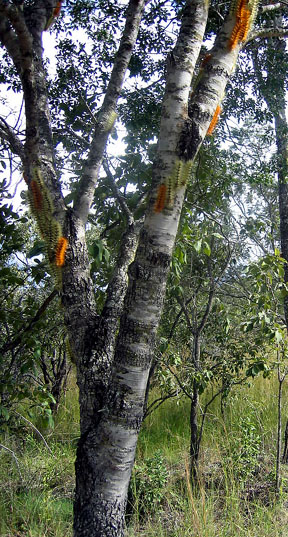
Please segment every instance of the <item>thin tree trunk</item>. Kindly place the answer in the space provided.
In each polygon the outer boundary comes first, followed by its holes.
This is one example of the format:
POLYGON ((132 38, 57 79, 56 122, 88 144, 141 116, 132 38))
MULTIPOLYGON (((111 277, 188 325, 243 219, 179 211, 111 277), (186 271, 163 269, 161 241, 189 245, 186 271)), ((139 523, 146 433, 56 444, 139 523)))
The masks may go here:
MULTIPOLYGON (((274 118, 277 152, 278 199, 279 205, 280 227, 281 255, 288 262, 288 157, 288 126, 286 116, 286 70, 284 74, 284 66, 287 61, 286 43, 284 38, 272 38, 273 45, 270 52, 271 57, 268 58, 267 65, 268 76, 264 80, 258 58, 256 48, 253 52, 255 72, 258 79, 260 89, 268 107, 274 118)), ((283 301, 286 324, 288 330, 288 296, 285 296, 283 301)), ((288 284, 288 263, 284 263, 284 279, 286 284, 288 284)), ((282 19, 277 17, 275 21, 275 27, 282 27, 282 19)))
MULTIPOLYGON (((199 395, 198 382, 194 378, 193 383, 193 393, 191 401, 190 414, 190 476, 192 484, 197 486, 198 474, 199 443, 198 419, 199 401, 199 395)), ((199 335, 195 333, 193 344, 192 358, 192 362, 194 366, 196 375, 199 369, 200 359, 200 342, 199 335)))
POLYGON ((282 393, 283 385, 285 378, 285 374, 281 375, 280 365, 278 365, 278 413, 277 436, 277 444, 276 465, 275 488, 277 494, 279 493, 280 489, 281 480, 280 469, 281 449, 282 429, 282 393))
POLYGON ((288 462, 288 419, 286 422, 284 437, 284 446, 282 460, 283 464, 287 464, 288 462))

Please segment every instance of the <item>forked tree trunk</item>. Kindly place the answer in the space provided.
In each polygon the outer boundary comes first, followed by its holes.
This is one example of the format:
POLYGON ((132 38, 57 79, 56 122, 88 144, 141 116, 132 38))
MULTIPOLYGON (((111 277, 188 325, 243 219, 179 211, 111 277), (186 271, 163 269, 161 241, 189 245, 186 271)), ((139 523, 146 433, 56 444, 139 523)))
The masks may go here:
POLYGON ((129 271, 129 286, 119 332, 112 373, 98 426, 88 431, 80 440, 77 458, 77 480, 74 533, 75 537, 117 537, 122 536, 124 531, 124 517, 128 486, 133 465, 138 435, 142 420, 146 389, 156 335, 165 295, 165 289, 185 188, 180 188, 170 209, 154 212, 158 186, 166 182, 171 174, 175 163, 178 142, 186 112, 192 74, 199 52, 207 20, 207 6, 202 2, 188 2, 184 12, 182 29, 178 41, 168 64, 167 85, 158 145, 158 154, 154 169, 154 184, 158 185, 151 197, 149 210, 140 239, 137 255, 129 271))
POLYGON ((208 4, 204 1, 188 1, 184 10, 179 38, 168 62, 166 87, 158 145, 158 151, 154 167, 154 187, 135 259, 129 270, 129 285, 119 331, 111 377, 97 427, 93 427, 81 436, 77 458, 77 482, 74 532, 75 537, 121 537, 124 531, 124 511, 139 430, 142 421, 144 401, 156 334, 162 310, 168 273, 186 186, 179 183, 173 188, 175 164, 181 160, 183 167, 188 161, 193 162, 202 142, 236 61, 240 46, 230 51, 227 42, 235 21, 234 14, 228 17, 211 53, 211 58, 205 65, 201 81, 193 93, 187 117, 187 106, 192 74, 199 52, 206 24, 208 4), (168 185, 169 201, 159 202, 160 185, 168 185))

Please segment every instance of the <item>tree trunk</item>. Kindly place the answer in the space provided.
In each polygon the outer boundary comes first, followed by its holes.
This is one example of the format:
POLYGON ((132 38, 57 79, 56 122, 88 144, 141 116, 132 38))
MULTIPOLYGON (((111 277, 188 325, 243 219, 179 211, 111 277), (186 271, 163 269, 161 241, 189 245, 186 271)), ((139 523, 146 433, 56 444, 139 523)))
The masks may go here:
MULTIPOLYGON (((253 53, 255 70, 259 83, 259 88, 274 119, 277 151, 278 200, 279 204, 280 228, 281 254, 284 259, 288 262, 288 160, 288 126, 286 116, 286 70, 285 66, 287 62, 286 41, 282 38, 272 38, 273 46, 271 48, 267 63, 267 70, 268 74, 267 78, 263 79, 261 68, 259 64, 256 49, 253 53)), ((288 295, 283 299, 286 324, 288 330, 288 295)), ((284 279, 286 284, 288 284, 288 263, 284 263, 284 279)), ((276 26, 281 28, 282 24, 282 19, 278 17, 274 21, 276 26)))
POLYGON ((277 422, 278 420, 277 429, 277 443, 276 464, 276 468, 275 489, 277 494, 279 493, 280 489, 281 478, 280 471, 281 450, 282 428, 282 395, 283 383, 285 379, 285 374, 281 374, 280 365, 278 365, 278 405, 277 422))
MULTIPOLYGON (((187 2, 183 17, 183 22, 178 41, 169 62, 167 72, 167 83, 158 146, 158 153, 154 168, 154 187, 135 259, 129 270, 129 285, 120 326, 113 367, 98 425, 92 427, 81 435, 77 454, 76 471, 77 478, 74 529, 74 537, 122 537, 124 530, 124 516, 128 487, 134 460, 137 440, 143 416, 146 389, 156 336, 164 300, 166 283, 185 190, 184 185, 178 189, 172 203, 160 212, 155 211, 158 186, 168 181, 173 171, 178 143, 187 109, 188 98, 193 70, 198 57, 206 24, 208 11, 204 1, 187 2)), ((206 125, 210 120, 205 115, 206 125)), ((195 149, 195 156, 198 150, 198 145, 195 149)))
MULTIPOLYGON (((191 401, 190 416, 190 427, 191 431, 190 440, 190 475, 191 481, 193 485, 197 485, 198 475, 199 442, 198 420, 199 400, 199 395, 198 382, 194 378, 193 383, 193 393, 191 401)), ((194 336, 192 356, 192 362, 194 366, 196 375, 199 369, 200 359, 200 341, 199 334, 195 334, 194 336)))
POLYGON ((286 422, 284 438, 284 446, 282 460, 283 464, 287 464, 288 462, 288 419, 286 422))

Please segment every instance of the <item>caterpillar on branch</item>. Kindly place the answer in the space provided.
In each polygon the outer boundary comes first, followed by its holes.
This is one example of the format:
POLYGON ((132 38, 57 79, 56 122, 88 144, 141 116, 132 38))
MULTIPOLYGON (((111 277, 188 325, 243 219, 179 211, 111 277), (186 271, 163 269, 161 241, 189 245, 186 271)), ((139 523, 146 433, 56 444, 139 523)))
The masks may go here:
POLYGON ((220 105, 217 105, 217 106, 212 119, 209 126, 207 131, 207 135, 212 135, 213 132, 216 126, 221 112, 221 108, 220 105))
POLYGON ((115 111, 111 111, 111 112, 108 118, 104 127, 106 132, 107 132, 111 131, 113 127, 115 122, 117 119, 117 113, 115 111))
POLYGON ((44 30, 46 31, 50 28, 54 21, 59 15, 61 10, 62 4, 62 0, 59 0, 54 8, 52 12, 52 14, 46 23, 44 30))
POLYGON ((162 212, 166 208, 172 209, 173 207, 176 194, 178 188, 185 186, 190 176, 192 165, 192 160, 185 161, 177 159, 174 165, 171 173, 169 177, 158 188, 157 196, 156 201, 154 205, 154 212, 158 213, 162 212))
POLYGON ((40 188, 38 184, 35 180, 32 179, 30 185, 31 190, 32 192, 34 209, 38 212, 42 210, 43 202, 43 197, 40 188))
POLYGON ((57 244, 55 255, 55 262, 57 267, 61 267, 64 265, 65 261, 65 257, 66 251, 68 244, 68 240, 64 237, 60 237, 57 244))
POLYGON ((61 286, 62 280, 62 273, 61 268, 65 262, 65 255, 68 244, 68 241, 63 235, 60 224, 54 217, 54 205, 47 187, 42 177, 40 165, 34 165, 30 171, 31 178, 29 182, 27 176, 26 178, 28 185, 28 197, 31 210, 36 219, 41 237, 44 239, 46 246, 46 252, 52 272, 57 280, 59 286, 61 286))
MULTIPOLYGON (((258 1, 256 2, 255 0, 249 3, 249 1, 245 0, 241 0, 237 3, 236 12, 236 22, 233 28, 228 44, 230 50, 232 50, 236 47, 239 42, 244 42, 246 39, 252 23, 257 11, 257 7, 258 1)), ((235 5, 232 9, 235 10, 235 5)))
POLYGON ((164 184, 160 184, 159 188, 158 186, 158 191, 156 201, 154 207, 154 212, 158 213, 162 212, 165 206, 166 196, 167 190, 167 186, 164 184))

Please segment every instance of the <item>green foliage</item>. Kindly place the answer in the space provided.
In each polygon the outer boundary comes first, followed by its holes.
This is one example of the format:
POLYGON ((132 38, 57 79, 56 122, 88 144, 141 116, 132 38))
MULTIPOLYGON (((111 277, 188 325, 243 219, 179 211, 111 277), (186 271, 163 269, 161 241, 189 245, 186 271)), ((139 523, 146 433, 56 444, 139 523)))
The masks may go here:
POLYGON ((128 513, 131 508, 133 514, 139 519, 151 516, 155 513, 164 498, 165 492, 165 487, 167 483, 168 473, 166 463, 161 450, 157 450, 154 455, 135 464, 129 488, 128 500, 129 504, 128 513))
POLYGON ((276 349, 286 344, 286 327, 283 315, 283 298, 287 296, 288 288, 284 280, 284 268, 285 260, 281 257, 278 249, 275 249, 274 255, 267 255, 259 259, 257 262, 251 263, 247 271, 250 288, 250 298, 249 302, 250 308, 250 317, 241 325, 245 333, 255 329, 257 334, 257 340, 260 344, 261 338, 266 338, 276 349))
POLYGON ((103 260, 104 263, 108 263, 110 255, 108 250, 101 239, 95 239, 88 247, 89 254, 93 257, 94 261, 94 266, 92 262, 91 270, 93 271, 93 267, 98 268, 101 264, 103 260))
MULTIPOLYGON (((286 533, 287 519, 286 507, 287 495, 285 487, 280 498, 274 498, 272 477, 274 462, 274 444, 276 425, 275 400, 275 383, 273 377, 269 381, 258 378, 250 388, 245 387, 234 393, 225 409, 224 420, 216 400, 211 407, 203 440, 203 453, 201 461, 201 486, 198 494, 190 495, 187 480, 187 457, 189 445, 189 405, 183 402, 178 406, 169 401, 159 408, 146 422, 140 436, 134 481, 138 486, 133 497, 133 480, 130 491, 134 504, 134 510, 127 519, 127 535, 143 537, 167 536, 188 537, 215 537, 215 533, 227 537, 278 537, 286 533), (139 511, 141 498, 146 498, 141 516, 139 511)), ((12 450, 17 458, 18 466, 12 454, 0 448, 0 532, 2 536, 59 537, 70 534, 72 530, 72 506, 74 490, 74 479, 75 437, 79 432, 76 426, 79 416, 76 386, 73 377, 66 398, 55 421, 55 428, 47 440, 53 453, 48 452, 42 441, 23 431, 22 436, 0 436, 0 442, 12 450)), ((283 409, 287 412, 287 401, 283 409)), ((283 466, 284 478, 287 472, 283 466)))
POLYGON ((261 438, 255 423, 255 419, 248 414, 239 420, 239 429, 233 436, 230 441, 229 454, 223 461, 231 468, 234 478, 238 479, 243 487, 248 479, 249 480, 256 476, 257 472, 260 468, 261 442, 261 438))

